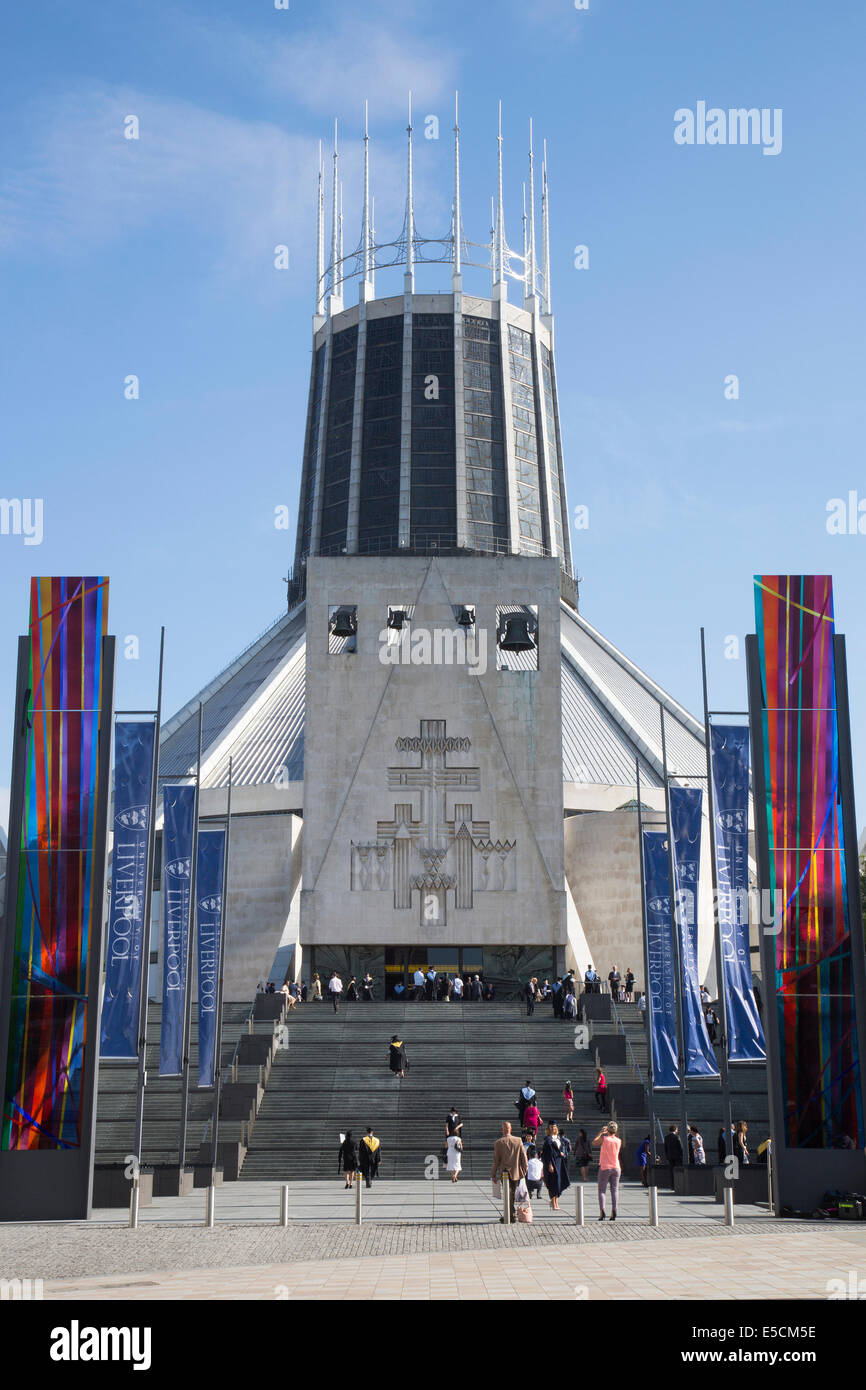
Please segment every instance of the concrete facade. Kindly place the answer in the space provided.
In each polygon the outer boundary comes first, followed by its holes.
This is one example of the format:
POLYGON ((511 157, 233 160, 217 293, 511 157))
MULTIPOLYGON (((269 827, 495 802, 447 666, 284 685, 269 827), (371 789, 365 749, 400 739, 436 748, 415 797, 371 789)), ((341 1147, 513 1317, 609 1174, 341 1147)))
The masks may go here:
POLYGON ((554 558, 390 557, 310 558, 307 594, 307 681, 300 934, 302 945, 440 943, 565 947, 559 610, 559 564, 554 558), (537 604, 539 670, 496 670, 496 608, 503 604, 537 604), (436 658, 436 633, 457 633, 454 605, 475 606, 477 639, 464 664, 436 658), (335 604, 357 606, 357 652, 329 654, 328 617, 335 604), (386 659, 388 605, 411 610, 410 631, 398 665, 386 659), (423 654, 423 632, 431 636, 431 664, 412 662, 411 653, 423 654))
MULTIPOLYGON (((615 962, 623 975, 631 965, 639 988, 643 985, 644 969, 641 891, 639 871, 638 815, 636 809, 571 815, 564 821, 566 879, 575 902, 579 905, 580 921, 593 964, 604 978, 615 962)), ((715 976, 711 969, 713 950, 713 910, 708 822, 705 814, 701 842, 701 865, 698 910, 698 964, 701 981, 715 976)), ((664 812, 643 812, 644 829, 665 829, 664 812)), ((578 958, 576 965, 584 971, 588 962, 578 958)))

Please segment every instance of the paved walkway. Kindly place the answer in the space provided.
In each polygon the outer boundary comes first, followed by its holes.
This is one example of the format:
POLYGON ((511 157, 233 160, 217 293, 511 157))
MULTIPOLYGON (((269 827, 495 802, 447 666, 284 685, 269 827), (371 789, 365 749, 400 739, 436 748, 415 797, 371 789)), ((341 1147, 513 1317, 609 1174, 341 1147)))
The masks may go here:
POLYGON ((595 1301, 616 1300, 743 1300, 826 1299, 833 1289, 857 1288, 866 1267, 866 1241, 848 1227, 844 1233, 786 1228, 773 1234, 765 1228, 751 1239, 744 1229, 735 1235, 635 1242, 583 1243, 578 1245, 322 1260, 217 1269, 131 1275, 125 1277, 45 1281, 45 1298, 63 1300, 392 1300, 478 1299, 595 1301))
POLYGON ((140 1229, 129 1230, 124 1212, 100 1212, 92 1222, 0 1225, 0 1266, 9 1278, 42 1278, 48 1299, 347 1299, 433 1298, 581 1299, 827 1298, 829 1279, 866 1288, 866 1232, 845 1223, 778 1222, 758 1207, 738 1207, 735 1229, 724 1227, 721 1207, 707 1199, 660 1194, 660 1227, 648 1226, 647 1194, 636 1184, 625 1185, 616 1224, 597 1222, 594 1186, 586 1186, 586 1226, 575 1225, 573 1189, 556 1215, 538 1198, 533 1225, 502 1226, 487 1183, 468 1180, 455 1185, 442 1182, 380 1182, 364 1193, 364 1225, 354 1225, 354 1195, 336 1184, 304 1183, 290 1186, 290 1226, 280 1228, 278 1184, 236 1183, 217 1190, 217 1226, 204 1227, 204 1191, 183 1198, 161 1198, 143 1210, 140 1229))

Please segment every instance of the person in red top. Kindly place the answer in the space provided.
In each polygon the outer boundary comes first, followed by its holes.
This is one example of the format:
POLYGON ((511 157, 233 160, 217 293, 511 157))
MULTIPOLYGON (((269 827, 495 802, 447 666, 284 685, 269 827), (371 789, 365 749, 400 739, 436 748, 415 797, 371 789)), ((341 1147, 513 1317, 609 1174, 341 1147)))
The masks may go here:
POLYGON ((600 1212, 599 1221, 605 1221, 605 1191, 610 1185, 612 1209, 611 1220, 616 1220, 618 1199, 618 1186, 621 1173, 620 1156, 621 1141, 617 1136, 617 1123, 609 1122, 592 1141, 594 1147, 600 1145, 598 1184, 598 1196, 600 1212))
POLYGON ((523 1119, 524 1130, 535 1140, 539 1129, 542 1123, 542 1119, 537 1106, 534 1100, 525 1108, 523 1119))
POLYGON ((597 1070, 597 1077, 595 1095, 596 1102, 599 1109, 603 1112, 607 1112, 606 1091, 607 1085, 605 1076, 600 1066, 597 1070))
POLYGON ((565 1109, 565 1120, 570 1123, 573 1120, 574 1110, 574 1093, 570 1081, 567 1081, 563 1091, 563 1097, 565 1109))

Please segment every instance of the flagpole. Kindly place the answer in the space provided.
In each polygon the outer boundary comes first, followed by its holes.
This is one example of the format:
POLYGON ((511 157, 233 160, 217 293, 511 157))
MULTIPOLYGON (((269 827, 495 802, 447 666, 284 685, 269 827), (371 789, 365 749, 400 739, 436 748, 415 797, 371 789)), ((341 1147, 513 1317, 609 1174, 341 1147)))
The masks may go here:
POLYGON ((133 1153, 140 1169, 143 1163, 143 1143, 144 1093, 147 1082, 146 1067, 147 1030, 152 916, 152 900, 155 859, 155 827, 158 798, 159 742, 160 736, 163 688, 165 627, 162 626, 160 637, 157 701, 151 779, 151 792, 148 819, 147 860, 142 925, 138 1044, 138 1068, 133 1153))
POLYGON ((644 965, 644 1010, 647 1047, 648 1100, 650 1135, 650 1152, 647 1159, 650 1164, 654 1164, 655 1143, 654 1071, 649 997, 649 980, 650 966, 646 902, 646 889, 639 755, 635 759, 638 818, 640 876, 644 965))
POLYGON ((684 1028, 682 1005, 683 1001, 683 978, 679 931, 671 817, 665 733, 664 708, 660 703, 661 738, 667 833, 670 888, 670 902, 676 976, 675 985, 675 1008, 677 1031, 678 1077, 680 1097, 681 1137, 684 1165, 688 1157, 688 1132, 687 1121, 684 1028))
MULTIPOLYGON (((725 1137, 725 1155, 732 1155, 732 1108, 728 1062, 728 1048, 729 1042, 727 996, 722 963, 722 945, 719 907, 718 878, 714 793, 712 765, 705 638, 705 629, 701 627, 701 658, 707 769, 708 807, 714 913, 714 939, 718 993, 721 1016, 721 1071, 723 1118, 725 1137)), ((725 1168, 724 1185, 732 1185, 725 1168)))
POLYGON ((193 827, 187 931, 187 943, 184 1006, 180 1128, 179 1135, 179 1196, 183 1189, 183 1174, 185 1170, 185 1156, 188 1110, 188 1092, 192 981, 191 971, 194 958, 194 940, 196 917, 196 881, 202 747, 203 706, 200 702, 198 716, 198 742, 193 827))
POLYGON ((215 1053, 214 1098, 212 1125, 210 1176, 210 1185, 214 1185, 218 1154, 218 1134, 221 1091, 221 1051, 225 948, 228 914, 228 892, 233 764, 231 756, 229 760, 225 841, 220 921, 220 941, 219 945, 215 1053))

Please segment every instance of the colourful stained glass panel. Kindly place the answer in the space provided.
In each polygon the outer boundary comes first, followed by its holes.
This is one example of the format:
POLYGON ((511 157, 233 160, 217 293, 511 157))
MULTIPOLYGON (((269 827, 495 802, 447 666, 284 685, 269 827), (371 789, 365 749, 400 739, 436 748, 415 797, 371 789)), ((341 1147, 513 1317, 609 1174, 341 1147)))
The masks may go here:
POLYGON ((100 789, 99 732, 103 674, 102 640, 107 630, 108 579, 80 577, 31 580, 30 659, 22 826, 18 872, 9 1043, 0 1146, 5 1150, 76 1148, 81 1144, 81 1096, 85 1049, 88 1044, 87 990, 90 946, 101 926, 98 917, 104 866, 94 860, 94 838, 100 789))
POLYGON ((792 1147, 831 1147, 852 1139, 862 1149, 864 1138, 851 957, 850 924, 839 772, 839 756, 834 653, 833 583, 829 576, 755 576, 755 600, 762 683, 766 789, 771 883, 775 907, 775 980, 787 1144, 792 1147))

